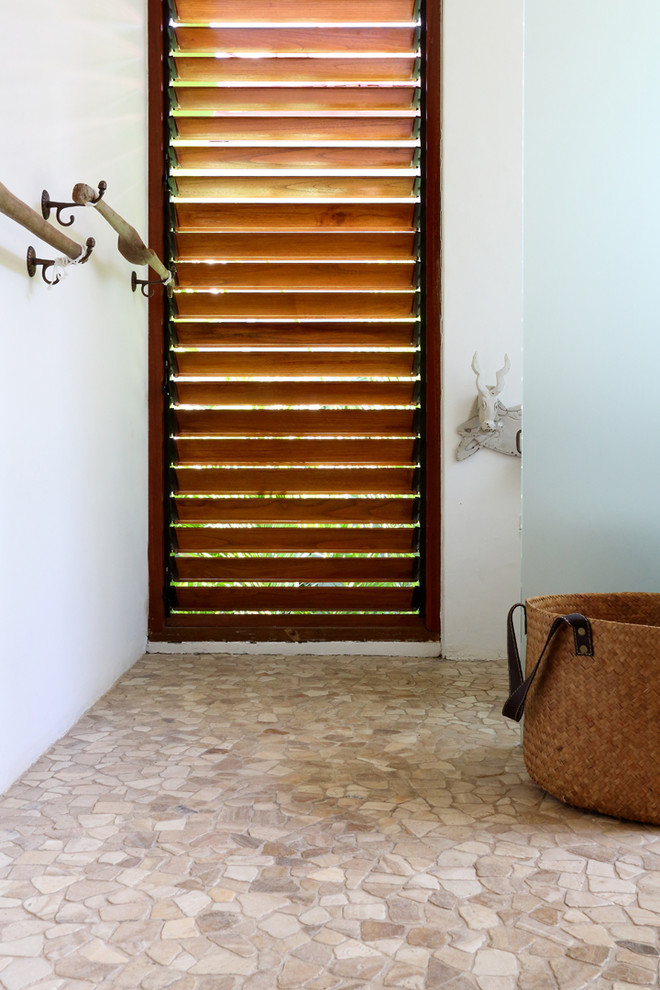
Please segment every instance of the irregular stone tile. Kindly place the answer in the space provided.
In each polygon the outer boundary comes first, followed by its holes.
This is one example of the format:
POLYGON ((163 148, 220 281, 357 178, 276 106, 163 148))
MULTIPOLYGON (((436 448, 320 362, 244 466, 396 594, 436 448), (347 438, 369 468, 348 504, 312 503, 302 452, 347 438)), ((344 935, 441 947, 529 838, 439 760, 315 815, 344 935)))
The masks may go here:
POLYGON ((72 877, 64 875, 42 875, 31 878, 32 884, 43 894, 51 894, 63 890, 76 882, 77 877, 72 877))
POLYGON ((518 986, 518 980, 516 976, 477 976, 476 981, 479 990, 517 990, 518 986))
POLYGON ((321 925, 330 920, 332 916, 327 910, 319 906, 317 906, 301 914, 299 919, 302 924, 309 926, 314 926, 321 925))
POLYGON ((116 971, 117 965, 107 965, 89 960, 79 952, 75 952, 54 961, 54 970, 57 975, 73 980, 86 979, 99 984, 109 978, 116 971))
POLYGON ((587 944, 609 946, 613 945, 615 940, 611 932, 601 925, 575 925, 569 924, 563 926, 566 933, 572 936, 576 939, 587 944))
POLYGON ((215 975, 211 977, 197 977, 194 986, 195 990, 235 990, 239 985, 235 977, 230 976, 222 977, 215 975))
POLYGON ((178 942, 171 941, 165 942, 154 941, 146 947, 146 954, 158 965, 167 967, 181 952, 181 948, 178 942))
POLYGON ((340 978, 326 972, 315 978, 309 979, 305 987, 309 990, 332 990, 341 986, 340 978))
POLYGON ((449 983, 462 975, 462 971, 454 967, 448 965, 433 956, 429 961, 429 964, 426 976, 426 987, 429 990, 435 990, 440 987, 445 987, 449 983))
POLYGON ((179 918, 165 921, 162 929, 161 936, 162 940, 174 940, 178 941, 182 939, 194 938, 198 935, 198 931, 194 918, 179 918))
POLYGON ((289 988, 296 990, 304 985, 309 980, 321 975, 322 969, 319 965, 314 965, 294 957, 292 957, 285 962, 283 967, 277 978, 277 987, 282 989, 289 988))
POLYGON ((289 901, 284 896, 272 894, 247 893, 243 894, 239 894, 237 899, 242 908, 242 912, 248 917, 255 918, 261 918, 287 905, 289 901))
POLYGON ((518 980, 518 990, 557 990, 558 986, 554 976, 542 974, 521 974, 518 980))
POLYGON ((605 946, 597 944, 587 944, 585 945, 579 945, 568 948, 566 954, 569 958, 599 966, 603 965, 610 955, 610 950, 605 946))
POLYGON ((407 988, 407 990, 424 990, 426 983, 425 975, 410 967, 401 963, 394 963, 390 969, 385 973, 383 980, 383 987, 390 987, 407 988))
POLYGON ((344 977, 362 981, 373 982, 379 975, 383 969, 385 962, 385 957, 380 955, 377 957, 372 957, 366 958, 363 956, 340 959, 330 964, 329 969, 332 973, 344 977))
POLYGON ((404 937, 406 930, 403 925, 376 921, 362 921, 360 928, 362 941, 368 942, 375 941, 380 939, 399 938, 404 937))
POLYGON ((636 942, 628 940, 617 940, 615 945, 628 950, 638 955, 656 957, 660 956, 660 950, 654 944, 636 942))
MULTIPOLYGON (((142 990, 171 990, 171 988, 181 983, 181 977, 176 971, 168 969, 153 969, 143 977, 139 985, 142 990)), ((187 985, 192 988, 192 982, 187 985)))
POLYGON ((277 912, 258 922, 258 927, 273 937, 279 939, 284 939, 299 932, 301 927, 299 921, 294 917, 290 915, 277 912))
POLYGON ((81 954, 92 962, 96 962, 111 965, 117 965, 128 961, 128 957, 122 952, 112 946, 97 939, 88 945, 81 949, 81 954))
POLYGON ((600 966, 592 965, 570 958, 550 959, 550 965, 559 986, 563 990, 577 990, 593 980, 600 972, 600 966))
POLYGON ((658 986, 658 977, 657 970, 652 972, 639 966, 636 966, 624 963, 616 963, 602 972, 603 977, 613 982, 619 982, 641 986, 658 986))
POLYGON ((447 944, 434 952, 434 957, 461 972, 468 972, 472 967, 474 960, 474 954, 469 951, 464 951, 455 947, 447 944))
POLYGON ((434 928, 426 927, 416 927, 408 930, 406 938, 410 945, 420 946, 432 949, 436 949, 446 944, 447 940, 447 936, 444 932, 434 928))
POLYGON ((257 965, 253 958, 246 958, 226 950, 217 949, 205 956, 199 961, 189 967, 189 973, 194 974, 229 974, 246 975, 252 973, 257 965))
POLYGON ((118 922, 132 920, 141 920, 149 917, 150 911, 149 901, 143 900, 126 903, 112 904, 108 902, 106 906, 99 907, 99 915, 101 920, 118 922))
POLYGON ((0 956, 19 957, 34 957, 39 956, 43 948, 44 942, 44 936, 39 934, 7 941, 0 939, 0 956))
POLYGON ((617 949, 614 954, 616 963, 629 965, 635 968, 639 967, 660 975, 658 957, 654 957, 631 952, 625 949, 617 949))
POLYGON ((11 962, 7 967, 3 968, 0 974, 0 979, 5 990, 20 990, 33 984, 38 980, 48 976, 52 976, 52 969, 48 962, 42 959, 21 959, 11 962))
POLYGON ((473 970, 476 975, 491 976, 508 976, 517 975, 518 971, 518 964, 516 955, 512 953, 496 949, 483 949, 476 953, 473 970))
POLYGON ((477 903, 468 902, 463 904, 458 904, 458 913, 470 929, 488 929, 497 927, 500 923, 500 919, 496 912, 477 903))

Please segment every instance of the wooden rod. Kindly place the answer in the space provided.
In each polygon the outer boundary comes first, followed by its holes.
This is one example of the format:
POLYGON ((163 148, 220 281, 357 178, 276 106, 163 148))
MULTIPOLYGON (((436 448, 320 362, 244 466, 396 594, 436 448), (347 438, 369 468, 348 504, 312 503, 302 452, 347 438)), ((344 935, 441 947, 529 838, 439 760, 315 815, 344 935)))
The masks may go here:
MULTIPOLYGON (((103 200, 93 203, 95 209, 101 214, 118 234, 118 250, 126 260, 135 265, 148 265, 154 269, 163 280, 169 281, 171 274, 160 260, 155 252, 146 246, 135 229, 130 225, 103 200)), ((73 201, 79 205, 86 205, 93 202, 98 195, 92 187, 86 184, 80 183, 74 186, 72 194, 73 201)))
POLYGON ((0 212, 12 219, 35 235, 72 260, 77 260, 84 254, 85 250, 82 246, 51 225, 41 216, 10 192, 4 185, 0 183, 0 212))

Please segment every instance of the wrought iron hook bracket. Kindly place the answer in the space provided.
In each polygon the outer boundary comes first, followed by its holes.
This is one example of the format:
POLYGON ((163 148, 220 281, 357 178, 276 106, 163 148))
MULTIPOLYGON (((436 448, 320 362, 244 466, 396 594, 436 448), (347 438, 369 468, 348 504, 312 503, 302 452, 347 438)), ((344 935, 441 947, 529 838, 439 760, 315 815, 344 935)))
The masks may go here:
MULTIPOLYGON (((75 219, 72 214, 67 221, 62 218, 61 211, 65 209, 71 209, 86 205, 78 203, 54 201, 50 199, 48 191, 44 189, 41 198, 41 210, 43 218, 49 220, 51 208, 56 210, 56 214, 55 218, 60 225, 67 227, 72 225, 75 219)), ((102 179, 98 185, 98 193, 96 197, 90 201, 91 206, 98 203, 102 198, 107 188, 107 183, 102 179)))
MULTIPOLYGON (((61 280, 61 274, 59 274, 53 279, 48 278, 47 273, 48 269, 55 265, 55 259, 45 259, 37 258, 35 249, 30 245, 27 250, 27 270, 29 277, 34 277, 38 267, 41 267, 41 274, 45 283, 49 285, 57 285, 61 280)), ((95 245, 95 239, 91 237, 86 240, 86 251, 82 258, 72 263, 75 264, 82 264, 86 262, 90 256, 95 245)))
POLYGON ((157 280, 142 280, 137 277, 137 274, 134 270, 131 275, 131 288, 134 293, 136 291, 138 286, 140 286, 142 294, 147 298, 151 298, 155 293, 155 289, 150 287, 158 285, 165 287, 168 284, 169 280, 156 279, 157 280))

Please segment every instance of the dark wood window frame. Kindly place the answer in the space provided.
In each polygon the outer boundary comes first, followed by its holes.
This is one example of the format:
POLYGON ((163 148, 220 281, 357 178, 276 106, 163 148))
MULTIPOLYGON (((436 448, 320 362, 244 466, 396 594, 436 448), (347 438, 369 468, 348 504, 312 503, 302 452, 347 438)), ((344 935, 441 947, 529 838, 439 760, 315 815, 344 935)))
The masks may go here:
MULTIPOLYGON (((270 616, 267 622, 251 622, 249 617, 237 618, 236 625, 220 627, 207 615, 185 625, 168 615, 163 592, 167 557, 166 539, 167 519, 166 399, 165 310, 161 293, 149 301, 149 575, 150 579, 149 634, 151 641, 339 641, 343 640, 434 641, 440 639, 440 545, 441 541, 440 416, 441 345, 440 283, 441 267, 441 0, 426 0, 425 21, 426 68, 423 95, 423 139, 425 163, 423 186, 425 243, 423 308, 425 319, 423 394, 425 452, 425 465, 422 480, 423 569, 424 604, 417 622, 394 627, 370 622, 370 616, 350 616, 348 622, 320 626, 316 616, 312 625, 297 621, 298 617, 270 616)), ((164 142, 167 120, 164 59, 165 50, 164 7, 162 0, 148 0, 149 156, 149 243, 162 256, 166 255, 164 142)))

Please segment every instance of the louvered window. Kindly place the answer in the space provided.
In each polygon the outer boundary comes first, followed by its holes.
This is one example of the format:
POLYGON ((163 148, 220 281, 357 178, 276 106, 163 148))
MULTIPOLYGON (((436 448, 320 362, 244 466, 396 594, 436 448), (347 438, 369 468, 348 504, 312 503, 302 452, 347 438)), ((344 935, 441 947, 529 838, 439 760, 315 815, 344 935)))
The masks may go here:
MULTIPOLYGON (((437 595, 430 569, 438 566, 435 550, 425 559, 429 528, 437 542, 437 525, 429 519, 429 492, 437 498, 433 417, 422 409, 429 396, 429 333, 437 334, 437 314, 427 301, 425 194, 429 186, 424 169, 426 20, 419 1, 398 0, 172 0, 162 18, 164 45, 164 186, 153 180, 156 200, 164 195, 164 246, 177 272, 172 302, 154 299, 151 333, 166 344, 152 343, 152 358, 165 395, 163 411, 155 399, 152 486, 161 486, 152 527, 152 585, 156 634, 175 638, 288 637, 300 638, 427 637, 437 633, 437 595)), ((152 132, 152 173, 158 166, 152 132)), ((159 209, 152 209, 152 226, 158 226, 159 209)))

